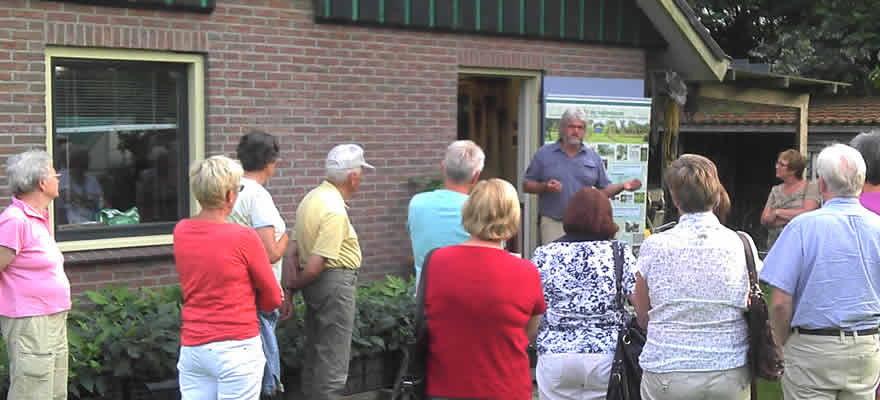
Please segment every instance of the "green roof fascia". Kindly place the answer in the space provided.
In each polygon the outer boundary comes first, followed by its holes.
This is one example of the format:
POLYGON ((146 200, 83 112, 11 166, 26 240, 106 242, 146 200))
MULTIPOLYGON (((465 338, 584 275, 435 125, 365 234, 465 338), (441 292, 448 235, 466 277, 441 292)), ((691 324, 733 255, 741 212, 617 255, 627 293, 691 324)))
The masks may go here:
POLYGON ((684 13, 674 0, 648 0, 658 2, 678 28, 681 33, 693 47, 700 56, 701 59, 717 78, 719 82, 723 82, 730 64, 730 59, 720 59, 716 57, 705 41, 693 27, 684 13))

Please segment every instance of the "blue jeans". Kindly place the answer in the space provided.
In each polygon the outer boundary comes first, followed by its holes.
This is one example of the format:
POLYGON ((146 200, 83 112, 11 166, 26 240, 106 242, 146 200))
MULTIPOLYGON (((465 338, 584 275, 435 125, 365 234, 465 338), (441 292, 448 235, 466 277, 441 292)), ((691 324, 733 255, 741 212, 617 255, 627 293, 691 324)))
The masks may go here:
POLYGON ((275 332, 279 316, 279 310, 269 312, 258 311, 258 318, 263 351, 266 361, 262 380, 261 393, 268 396, 274 395, 278 392, 283 392, 284 390, 280 380, 280 353, 275 332))

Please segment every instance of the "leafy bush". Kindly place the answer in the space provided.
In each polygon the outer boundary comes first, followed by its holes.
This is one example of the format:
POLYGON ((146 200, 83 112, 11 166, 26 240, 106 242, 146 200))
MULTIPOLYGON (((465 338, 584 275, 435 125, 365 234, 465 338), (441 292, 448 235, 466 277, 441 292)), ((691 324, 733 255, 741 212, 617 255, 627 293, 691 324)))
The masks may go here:
MULTIPOLYGON (((160 381, 177 377, 176 364, 179 352, 182 294, 180 287, 134 290, 124 287, 105 287, 98 290, 84 292, 89 302, 75 298, 68 320, 68 335, 70 356, 69 391, 71 398, 102 397, 127 391, 137 383, 160 381)), ((360 286, 357 290, 357 311, 352 341, 352 358, 364 357, 400 348, 412 331, 411 317, 414 305, 414 285, 412 280, 389 275, 386 279, 360 286)), ((299 295, 295 299, 297 311, 295 317, 280 323, 277 332, 282 361, 288 369, 299 369, 302 363, 305 307, 299 295)), ((8 389, 8 363, 5 344, 0 339, 0 394, 5 394, 8 389)))
MULTIPOLYGON (((357 310, 352 338, 352 358, 358 358, 399 349, 412 333, 412 314, 415 304, 413 280, 388 275, 384 280, 376 281, 357 287, 357 310)), ((304 323, 303 319, 305 308, 300 296, 296 297, 297 311, 295 317, 280 323, 278 329, 278 338, 282 362, 288 369, 299 369, 302 365, 304 336, 304 323)))
POLYGON ((69 391, 73 396, 96 395, 102 396, 110 391, 127 390, 126 386, 132 382, 148 382, 168 379, 176 376, 176 362, 179 350, 180 318, 182 295, 179 287, 133 290, 123 287, 106 287, 95 291, 84 292, 92 304, 84 304, 76 299, 68 321, 68 335, 70 350, 70 372, 69 391))

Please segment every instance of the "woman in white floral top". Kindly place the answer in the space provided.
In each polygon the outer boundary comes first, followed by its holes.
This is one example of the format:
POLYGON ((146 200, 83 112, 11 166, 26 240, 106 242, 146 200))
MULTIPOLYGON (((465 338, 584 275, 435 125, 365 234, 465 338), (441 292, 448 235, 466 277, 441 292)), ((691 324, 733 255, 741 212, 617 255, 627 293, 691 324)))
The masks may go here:
MULTIPOLYGON (((532 261, 539 267, 547 308, 537 336, 538 363, 536 376, 541 399, 605 399, 618 333, 623 324, 623 318, 615 303, 616 290, 613 252, 614 236, 618 229, 612 218, 611 206, 607 196, 593 187, 578 191, 569 202, 563 218, 565 236, 536 249, 532 261)), ((626 243, 618 242, 624 248, 623 291, 628 298, 632 295, 635 283, 635 259, 626 243)))
POLYGON ((676 227, 648 237, 640 248, 634 303, 640 324, 647 327, 647 342, 638 361, 644 372, 641 384, 642 400, 677 399, 747 400, 750 394, 750 376, 747 366, 748 337, 745 317, 749 284, 743 243, 735 232, 723 226, 712 211, 719 201, 723 188, 719 181, 715 165, 705 157, 694 155, 683 155, 669 166, 665 176, 673 201, 682 214, 676 227))

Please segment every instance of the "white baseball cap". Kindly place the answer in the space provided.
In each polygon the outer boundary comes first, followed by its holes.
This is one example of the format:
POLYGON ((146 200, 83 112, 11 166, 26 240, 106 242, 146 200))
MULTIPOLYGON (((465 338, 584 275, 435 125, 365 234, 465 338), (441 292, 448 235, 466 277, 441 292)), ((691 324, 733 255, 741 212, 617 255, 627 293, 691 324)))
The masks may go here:
POLYGON ((361 167, 372 169, 376 169, 364 160, 364 150, 359 145, 353 144, 341 144, 332 148, 328 154, 325 166, 328 169, 333 169, 346 170, 361 167))

